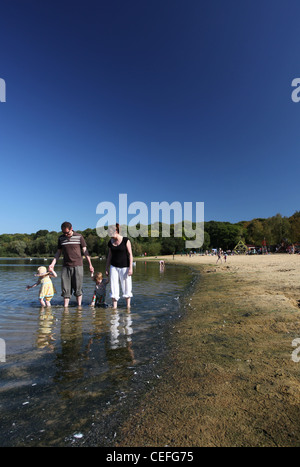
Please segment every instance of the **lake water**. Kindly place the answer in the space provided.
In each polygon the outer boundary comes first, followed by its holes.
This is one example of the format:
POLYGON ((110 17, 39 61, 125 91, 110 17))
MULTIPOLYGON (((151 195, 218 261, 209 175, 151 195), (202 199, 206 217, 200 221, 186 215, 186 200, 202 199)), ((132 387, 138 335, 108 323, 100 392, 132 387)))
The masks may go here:
MULTIPOLYGON (((36 282, 34 275, 40 265, 48 266, 51 260, 0 258, 0 343, 5 345, 5 361, 0 362, 0 446, 67 446, 79 443, 109 445, 115 437, 122 416, 126 416, 126 410, 138 400, 139 394, 151 384, 151 378, 163 376, 155 373, 156 366, 165 350, 165 330, 181 313, 181 300, 192 278, 192 272, 185 268, 167 266, 162 273, 157 263, 139 261, 134 268, 132 306, 129 313, 126 309, 125 299, 120 299, 118 309, 96 307, 92 309, 89 305, 93 295, 94 283, 85 264, 84 288, 82 308, 78 309, 75 298, 71 299, 69 309, 64 309, 60 289, 61 262, 55 267, 58 277, 53 279, 57 292, 49 309, 41 308, 38 299, 38 287, 25 291, 26 286, 36 282)), ((93 267, 104 274, 105 262, 93 259, 93 267)), ((110 306, 108 285, 107 302, 110 306)))

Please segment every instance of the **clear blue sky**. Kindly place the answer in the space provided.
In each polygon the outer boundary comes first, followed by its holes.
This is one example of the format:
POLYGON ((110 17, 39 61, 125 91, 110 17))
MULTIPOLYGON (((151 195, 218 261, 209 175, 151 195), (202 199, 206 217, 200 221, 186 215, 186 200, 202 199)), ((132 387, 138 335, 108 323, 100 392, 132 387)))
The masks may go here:
POLYGON ((141 200, 149 206, 151 201, 205 202, 205 220, 237 222, 258 217, 268 217, 280 213, 287 217, 299 210, 300 128, 300 105, 291 101, 292 80, 300 76, 299 31, 300 1, 234 0, 111 0, 69 0, 8 0, 1 3, 0 56, 0 77, 6 81, 6 103, 0 103, 0 151, 1 157, 0 188, 1 204, 0 233, 31 233, 40 229, 59 230, 62 222, 69 219, 76 229, 94 228, 99 218, 95 209, 102 200, 118 203, 118 193, 128 193, 128 203, 141 200))

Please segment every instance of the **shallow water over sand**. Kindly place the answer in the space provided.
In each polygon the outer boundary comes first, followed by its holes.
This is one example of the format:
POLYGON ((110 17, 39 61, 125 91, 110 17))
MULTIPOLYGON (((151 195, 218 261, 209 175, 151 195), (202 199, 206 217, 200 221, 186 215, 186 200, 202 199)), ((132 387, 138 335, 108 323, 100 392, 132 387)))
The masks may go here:
MULTIPOLYGON (((115 425, 111 423, 111 417, 117 419, 118 411, 126 409, 127 401, 150 383, 147 379, 159 359, 164 348, 164 331, 169 323, 180 314, 180 298, 191 279, 191 273, 186 269, 169 266, 161 273, 158 263, 138 262, 134 268, 132 309, 128 312, 125 306, 125 300, 120 299, 118 310, 97 307, 93 309, 89 306, 93 293, 93 284, 87 268, 85 269, 83 302, 81 310, 77 308, 75 300, 71 300, 69 309, 64 309, 60 295, 60 263, 56 268, 58 276, 53 282, 57 290, 50 309, 40 308, 37 287, 26 292, 25 287, 35 282, 34 274, 38 266, 50 264, 50 260, 23 260, 11 259, 0 259, 0 339, 4 340, 6 347, 6 362, 0 362, 0 403, 1 413, 0 446, 21 446, 28 445, 61 446, 73 444, 86 439, 93 425, 101 426, 100 446, 114 436, 115 425)), ((105 263, 94 259, 94 269, 104 272, 105 263)), ((107 302, 110 306, 108 286, 107 302)))

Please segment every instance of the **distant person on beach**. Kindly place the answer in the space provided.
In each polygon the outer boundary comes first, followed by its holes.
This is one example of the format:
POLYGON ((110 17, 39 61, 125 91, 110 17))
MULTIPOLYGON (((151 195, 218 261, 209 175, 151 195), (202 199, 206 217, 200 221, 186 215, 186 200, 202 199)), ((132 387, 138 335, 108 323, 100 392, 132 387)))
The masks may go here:
POLYGON ((56 291, 52 282, 51 277, 57 277, 56 271, 48 272, 47 271, 46 267, 42 266, 38 268, 36 276, 39 278, 35 284, 26 286, 26 290, 28 290, 39 285, 42 285, 39 292, 39 296, 40 304, 47 307, 51 306, 51 300, 56 292, 56 291))
POLYGON ((109 282, 109 278, 103 278, 102 274, 103 273, 99 272, 93 276, 93 280, 95 281, 95 287, 94 294, 92 299, 91 306, 96 306, 97 304, 101 305, 105 305, 106 291, 106 287, 109 282))
POLYGON ((72 224, 68 222, 64 222, 61 226, 62 234, 58 240, 58 248, 53 260, 48 269, 50 272, 54 272, 54 267, 62 253, 63 255, 63 263, 61 279, 62 295, 64 298, 64 306, 68 307, 70 298, 73 291, 76 298, 78 306, 81 306, 82 300, 83 267, 82 253, 84 254, 89 264, 90 273, 94 272, 90 257, 88 253, 85 241, 82 235, 74 231, 73 232, 72 224))
POLYGON ((132 295, 132 280, 133 268, 132 270, 133 258, 131 244, 130 240, 126 237, 121 236, 119 230, 119 224, 115 224, 117 225, 110 228, 110 234, 111 238, 107 245, 109 249, 106 266, 106 276, 110 275, 111 295, 113 303, 113 308, 117 308, 117 303, 120 297, 119 294, 119 282, 120 280, 124 299, 126 297, 127 307, 129 309, 132 295))
POLYGON ((165 267, 165 263, 164 260, 160 260, 160 272, 163 272, 165 267))
POLYGON ((217 264, 220 259, 222 264, 222 251, 220 247, 217 253, 217 257, 218 256, 216 264, 217 264))

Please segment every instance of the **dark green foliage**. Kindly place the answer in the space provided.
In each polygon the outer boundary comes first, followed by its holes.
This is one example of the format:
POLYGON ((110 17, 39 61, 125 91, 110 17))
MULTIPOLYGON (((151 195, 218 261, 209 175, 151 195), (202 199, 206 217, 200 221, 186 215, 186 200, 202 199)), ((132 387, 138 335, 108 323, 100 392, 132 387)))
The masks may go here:
MULTIPOLYGON (((300 211, 296 211, 290 218, 279 215, 264 219, 259 218, 234 224, 227 222, 210 221, 205 223, 204 242, 202 250, 208 250, 212 248, 220 248, 231 251, 240 240, 246 243, 260 247, 265 239, 267 245, 271 250, 282 244, 300 244, 300 211)), ((0 257, 11 256, 53 256, 56 252, 59 233, 54 231, 40 230, 33 234, 0 234, 0 257)), ((146 254, 150 256, 166 255, 176 253, 185 253, 185 237, 174 237, 174 226, 170 225, 170 237, 162 237, 161 224, 159 230, 159 237, 150 237, 151 230, 149 225, 149 237, 130 238, 132 245, 133 255, 138 256, 146 254)), ((86 240, 88 250, 91 256, 105 256, 107 252, 107 243, 110 238, 100 238, 95 229, 89 228, 81 232, 86 240)))

